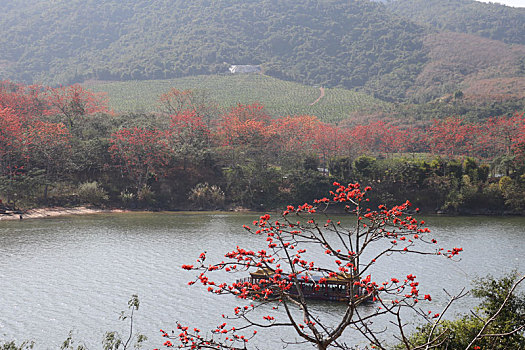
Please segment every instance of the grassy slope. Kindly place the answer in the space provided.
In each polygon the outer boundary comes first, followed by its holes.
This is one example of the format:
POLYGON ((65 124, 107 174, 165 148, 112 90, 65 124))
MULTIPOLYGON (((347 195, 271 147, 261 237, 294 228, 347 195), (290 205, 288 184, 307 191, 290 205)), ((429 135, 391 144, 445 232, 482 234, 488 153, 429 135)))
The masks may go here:
POLYGON ((181 90, 190 89, 204 91, 210 99, 217 102, 221 108, 241 103, 245 104, 257 102, 262 103, 272 115, 314 115, 323 121, 334 122, 347 118, 353 113, 368 112, 388 108, 389 104, 362 93, 338 88, 330 89, 325 89, 325 97, 314 105, 310 106, 320 95, 319 88, 281 80, 261 75, 209 75, 165 80, 132 81, 124 82, 89 82, 84 85, 94 91, 107 93, 110 107, 118 112, 156 112, 159 96, 173 87, 181 90))

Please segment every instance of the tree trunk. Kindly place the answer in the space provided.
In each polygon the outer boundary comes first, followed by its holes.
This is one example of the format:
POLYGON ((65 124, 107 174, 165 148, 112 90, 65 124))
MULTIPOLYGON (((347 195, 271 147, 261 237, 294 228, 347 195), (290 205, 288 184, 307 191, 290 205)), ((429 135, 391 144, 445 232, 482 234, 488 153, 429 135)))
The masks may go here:
POLYGON ((46 183, 44 187, 44 192, 43 197, 45 205, 49 204, 48 203, 48 186, 49 186, 47 182, 46 183))

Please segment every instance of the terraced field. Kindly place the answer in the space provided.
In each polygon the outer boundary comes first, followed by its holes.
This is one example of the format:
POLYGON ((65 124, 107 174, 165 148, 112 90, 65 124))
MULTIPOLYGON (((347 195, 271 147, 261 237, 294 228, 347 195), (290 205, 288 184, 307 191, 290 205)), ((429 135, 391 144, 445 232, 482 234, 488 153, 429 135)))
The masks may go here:
POLYGON ((189 89, 202 91, 212 100, 218 103, 220 107, 226 107, 240 103, 246 104, 258 102, 264 105, 271 115, 314 115, 325 122, 336 122, 349 117, 352 113, 361 112, 371 112, 387 109, 389 104, 363 93, 342 89, 325 89, 325 96, 316 103, 311 105, 320 95, 320 87, 307 86, 292 82, 284 81, 262 75, 212 75, 204 76, 189 77, 167 80, 130 81, 122 82, 88 82, 83 85, 94 91, 107 93, 109 106, 117 112, 152 112, 157 111, 159 96, 168 91, 173 87, 182 90, 189 89))

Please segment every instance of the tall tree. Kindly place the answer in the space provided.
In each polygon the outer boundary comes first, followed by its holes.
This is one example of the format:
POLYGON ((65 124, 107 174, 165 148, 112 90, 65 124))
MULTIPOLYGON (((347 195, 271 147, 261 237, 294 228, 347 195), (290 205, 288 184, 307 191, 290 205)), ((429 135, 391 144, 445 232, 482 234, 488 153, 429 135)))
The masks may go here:
POLYGON ((198 114, 193 110, 186 110, 170 116, 171 119, 167 135, 171 147, 174 153, 175 157, 182 160, 184 170, 189 163, 197 164, 204 159, 209 152, 211 145, 211 132, 208 126, 198 114))
MULTIPOLYGON (((371 274, 377 264, 387 263, 390 256, 397 254, 405 256, 411 254, 432 255, 453 258, 461 252, 462 248, 440 249, 423 223, 408 213, 411 206, 409 201, 389 208, 381 204, 375 211, 368 207, 367 197, 371 187, 362 188, 356 183, 345 186, 334 182, 335 189, 326 197, 297 207, 289 205, 280 217, 274 218, 267 214, 254 221, 253 226, 243 225, 246 230, 265 241, 267 247, 254 250, 238 247, 225 254, 225 261, 209 264, 205 252, 200 255, 195 265, 182 265, 183 269, 197 271, 197 276, 188 284, 201 283, 211 294, 234 296, 239 299, 239 304, 225 320, 209 333, 178 324, 178 332, 169 333, 161 330, 163 337, 170 339, 163 344, 168 347, 174 346, 171 340, 179 341, 181 349, 244 349, 260 328, 290 327, 301 340, 285 339, 286 343, 308 344, 320 350, 331 348, 350 349, 352 345, 339 340, 347 328, 357 330, 354 336, 360 335, 375 348, 387 348, 378 335, 385 330, 376 328, 375 321, 381 319, 388 319, 395 329, 395 333, 410 350, 403 319, 409 311, 424 322, 436 324, 442 319, 442 312, 422 312, 419 306, 431 302, 432 298, 419 283, 415 274, 396 276, 395 272, 385 280, 376 280, 371 274), (329 321, 317 312, 311 299, 341 298, 343 310, 336 322, 329 321), (251 271, 250 276, 233 282, 224 282, 213 279, 214 271, 220 271, 223 275, 251 271), (345 220, 334 220, 327 215, 327 209, 332 206, 344 208, 345 220), (361 307, 367 300, 375 303, 364 312, 361 307), (229 324, 236 321, 240 324, 229 324)), ((437 342, 432 340, 425 344, 431 349, 437 342)))
POLYGON ((104 94, 96 93, 90 91, 84 88, 80 85, 76 84, 76 85, 54 88, 48 88, 46 92, 48 101, 51 106, 53 113, 61 116, 68 127, 76 133, 81 131, 76 127, 76 124, 81 122, 85 116, 92 114, 101 112, 105 113, 109 112, 104 94))
POLYGON ((254 157, 262 161, 266 155, 265 151, 269 145, 268 141, 271 135, 269 125, 270 121, 270 117, 265 111, 263 106, 257 103, 249 105, 238 104, 223 115, 218 126, 217 135, 222 146, 230 152, 230 164, 235 165, 240 159, 242 153, 245 156, 254 157))
POLYGON ((30 145, 29 150, 29 158, 32 168, 37 168, 44 171, 44 189, 43 196, 44 202, 47 202, 49 186, 64 178, 67 174, 71 150, 71 135, 63 123, 53 123, 36 120, 28 127, 27 136, 30 145))
POLYGON ((115 162, 116 166, 120 169, 122 174, 137 191, 141 190, 147 183, 149 179, 156 179, 165 173, 169 157, 169 147, 167 143, 165 132, 155 129, 150 130, 136 127, 132 128, 123 128, 111 135, 109 150, 115 162))

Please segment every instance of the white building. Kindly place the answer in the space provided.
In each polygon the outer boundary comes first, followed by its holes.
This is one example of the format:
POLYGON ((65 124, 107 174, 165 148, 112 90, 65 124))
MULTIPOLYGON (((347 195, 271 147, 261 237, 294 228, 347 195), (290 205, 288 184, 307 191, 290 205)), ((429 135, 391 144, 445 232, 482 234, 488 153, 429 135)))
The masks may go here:
POLYGON ((261 73, 261 67, 258 65, 231 65, 229 69, 232 74, 242 74, 257 73, 261 73))

